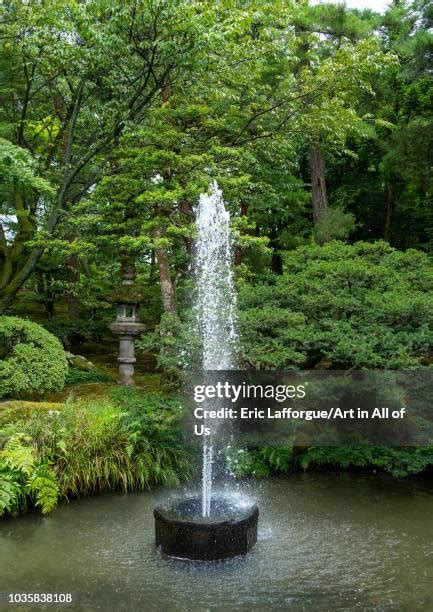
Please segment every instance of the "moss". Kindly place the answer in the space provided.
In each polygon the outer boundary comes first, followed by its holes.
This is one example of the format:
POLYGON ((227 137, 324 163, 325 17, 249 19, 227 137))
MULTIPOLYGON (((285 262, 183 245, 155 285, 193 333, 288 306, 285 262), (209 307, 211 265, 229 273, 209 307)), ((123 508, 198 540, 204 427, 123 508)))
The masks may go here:
POLYGON ((15 410, 27 411, 30 413, 34 410, 59 410, 63 405, 62 403, 54 402, 44 402, 29 401, 15 400, 10 400, 8 401, 0 402, 0 410, 12 409, 15 410))
POLYGON ((30 418, 37 413, 48 413, 52 411, 59 411, 63 409, 64 404, 56 402, 40 402, 32 401, 10 400, 11 401, 0 402, 0 427, 7 423, 12 423, 24 419, 30 418))
POLYGON ((137 304, 144 301, 144 295, 136 286, 132 285, 122 285, 112 294, 106 297, 106 301, 113 303, 137 304))

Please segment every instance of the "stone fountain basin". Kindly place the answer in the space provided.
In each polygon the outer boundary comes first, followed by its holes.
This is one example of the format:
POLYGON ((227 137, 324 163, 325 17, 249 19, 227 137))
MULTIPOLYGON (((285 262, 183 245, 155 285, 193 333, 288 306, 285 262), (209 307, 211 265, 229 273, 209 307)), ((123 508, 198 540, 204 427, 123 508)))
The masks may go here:
POLYGON ((158 506, 154 509, 155 525, 155 537, 156 545, 161 548, 162 552, 171 557, 204 561, 211 561, 230 558, 248 553, 257 541, 257 528, 259 512, 256 504, 251 505, 246 508, 237 506, 224 498, 217 498, 211 502, 211 517, 201 517, 201 498, 194 497, 175 501, 171 504, 158 506))

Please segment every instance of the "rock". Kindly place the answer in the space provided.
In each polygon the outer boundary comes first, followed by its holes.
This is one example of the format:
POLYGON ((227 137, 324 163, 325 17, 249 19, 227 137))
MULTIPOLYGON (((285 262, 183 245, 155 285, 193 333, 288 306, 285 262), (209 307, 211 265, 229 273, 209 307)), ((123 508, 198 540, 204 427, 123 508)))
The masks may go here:
POLYGON ((75 368, 82 371, 91 371, 97 368, 91 361, 87 360, 84 356, 71 354, 73 353, 66 351, 64 351, 70 367, 75 368))

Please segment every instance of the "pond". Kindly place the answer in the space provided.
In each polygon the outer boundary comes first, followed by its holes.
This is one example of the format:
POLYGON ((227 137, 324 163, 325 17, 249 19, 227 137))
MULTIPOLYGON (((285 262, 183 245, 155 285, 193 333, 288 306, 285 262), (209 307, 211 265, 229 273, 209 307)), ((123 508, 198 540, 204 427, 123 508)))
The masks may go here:
MULTIPOLYGON (((248 495, 257 500, 260 510, 258 543, 247 557, 209 564, 166 559, 154 548, 153 507, 168 495, 167 489, 125 496, 115 494, 75 501, 61 507, 48 518, 30 515, 0 523, 0 592, 45 592, 72 593, 74 603, 66 609, 83 610, 178 611, 229 610, 405 610, 409 611, 433 609, 433 482, 399 482, 388 478, 319 474, 247 483, 248 495)), ((38 607, 14 606, 18 609, 44 609, 38 607)))

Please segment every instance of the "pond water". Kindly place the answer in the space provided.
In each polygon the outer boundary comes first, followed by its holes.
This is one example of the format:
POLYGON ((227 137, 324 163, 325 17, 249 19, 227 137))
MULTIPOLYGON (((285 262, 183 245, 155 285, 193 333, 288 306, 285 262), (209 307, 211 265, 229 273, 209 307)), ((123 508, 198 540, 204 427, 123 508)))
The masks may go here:
MULTIPOLYGON (((133 611, 278 610, 396 610, 400 611, 433 610, 433 482, 398 482, 390 479, 321 474, 257 482, 247 485, 248 494, 260 504, 259 539, 252 553, 243 558, 209 564, 166 559, 154 548, 153 507, 167 496, 167 489, 126 496, 115 494, 64 504, 48 518, 30 515, 0 523, 0 592, 72 592, 74 604, 53 609, 133 611)), ((5 606, 1 609, 45 609, 41 607, 5 606)))

